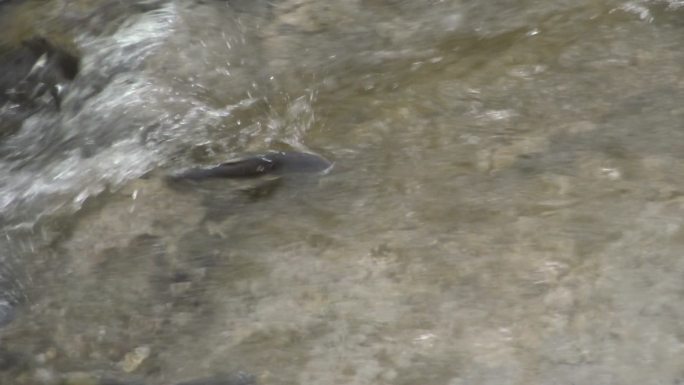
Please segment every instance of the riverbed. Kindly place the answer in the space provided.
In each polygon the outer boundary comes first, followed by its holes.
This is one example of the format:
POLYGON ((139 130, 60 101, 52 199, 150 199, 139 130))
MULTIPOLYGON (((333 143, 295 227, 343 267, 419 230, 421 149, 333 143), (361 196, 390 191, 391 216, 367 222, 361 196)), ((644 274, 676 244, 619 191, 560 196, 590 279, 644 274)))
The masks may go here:
POLYGON ((0 285, 14 318, 0 330, 0 384, 99 384, 106 378, 133 384, 169 385, 222 373, 265 385, 296 384, 452 385, 479 384, 677 384, 684 381, 684 316, 682 282, 684 271, 684 3, 676 0, 487 1, 307 0, 251 1, 10 1, 0 5, 1 44, 12 45, 38 33, 78 53, 82 64, 58 111, 43 109, 23 120, 14 131, 0 134, 0 285), (199 167, 270 150, 312 152, 335 163, 328 174, 171 184, 164 176, 189 167, 199 167))

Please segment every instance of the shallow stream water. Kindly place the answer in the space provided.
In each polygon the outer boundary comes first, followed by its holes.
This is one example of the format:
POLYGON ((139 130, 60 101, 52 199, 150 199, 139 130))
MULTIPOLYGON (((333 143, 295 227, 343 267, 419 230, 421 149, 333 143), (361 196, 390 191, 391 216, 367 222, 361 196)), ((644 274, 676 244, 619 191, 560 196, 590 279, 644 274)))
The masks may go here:
POLYGON ((170 385, 219 373, 249 375, 257 384, 395 384, 399 385, 532 384, 681 384, 684 377, 684 4, 680 1, 581 0, 577 1, 359 0, 197 1, 0 1, 0 44, 12 45, 34 34, 48 36, 80 53, 81 68, 58 110, 40 110, 0 136, 0 304, 14 315, 0 331, 0 384, 105 384, 103 377, 131 384, 170 385), (329 174, 238 181, 222 180, 174 186, 163 178, 168 173, 273 149, 315 152, 336 163, 329 174))

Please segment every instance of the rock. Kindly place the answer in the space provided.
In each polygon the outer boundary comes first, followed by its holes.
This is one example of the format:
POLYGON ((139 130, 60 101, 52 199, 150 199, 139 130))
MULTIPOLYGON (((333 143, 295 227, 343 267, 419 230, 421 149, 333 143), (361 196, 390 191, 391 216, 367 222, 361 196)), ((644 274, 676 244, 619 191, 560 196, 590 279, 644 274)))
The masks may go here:
POLYGON ((124 358, 119 364, 120 368, 125 372, 130 373, 136 370, 140 365, 145 360, 150 356, 151 350, 149 346, 140 346, 135 348, 132 352, 127 353, 124 358))
POLYGON ((57 108, 61 106, 61 99, 66 83, 74 79, 79 71, 79 59, 75 56, 62 49, 55 46, 42 37, 37 37, 23 42, 22 46, 17 48, 8 50, 0 56, 0 105, 10 102, 16 103, 24 107, 30 107, 35 104, 36 100, 46 92, 50 93, 57 108))

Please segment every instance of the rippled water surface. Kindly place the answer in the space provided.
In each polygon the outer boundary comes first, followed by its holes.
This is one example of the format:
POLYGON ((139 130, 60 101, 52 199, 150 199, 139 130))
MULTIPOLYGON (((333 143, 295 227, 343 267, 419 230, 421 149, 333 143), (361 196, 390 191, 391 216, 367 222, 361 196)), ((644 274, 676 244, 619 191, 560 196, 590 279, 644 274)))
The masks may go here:
MULTIPOLYGON (((196 384, 513 384, 678 384, 684 381, 684 104, 684 3, 676 0, 485 1, 315 0, 239 1, 14 1, 0 2, 0 46, 12 46, 33 35, 45 36, 81 56, 80 72, 67 89, 60 109, 41 108, 0 128, 0 325, 0 384, 174 384, 224 373, 229 380, 196 384), (268 150, 312 151, 336 163, 330 173, 239 181, 222 180, 176 185, 163 178, 169 173, 268 150)), ((0 118, 8 123, 14 110, 5 105, 0 118)))

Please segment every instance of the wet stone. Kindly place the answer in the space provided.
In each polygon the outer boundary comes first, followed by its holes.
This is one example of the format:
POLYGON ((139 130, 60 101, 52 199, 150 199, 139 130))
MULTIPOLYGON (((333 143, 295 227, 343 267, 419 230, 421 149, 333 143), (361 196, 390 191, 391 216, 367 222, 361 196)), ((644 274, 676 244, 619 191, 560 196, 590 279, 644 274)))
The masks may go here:
POLYGON ((49 91, 58 109, 61 103, 61 96, 64 82, 72 80, 76 77, 79 69, 79 59, 64 50, 57 47, 43 38, 38 37, 24 41, 21 47, 6 52, 0 56, 0 66, 3 70, 0 80, 0 104, 10 101, 30 107, 41 96, 49 91))

